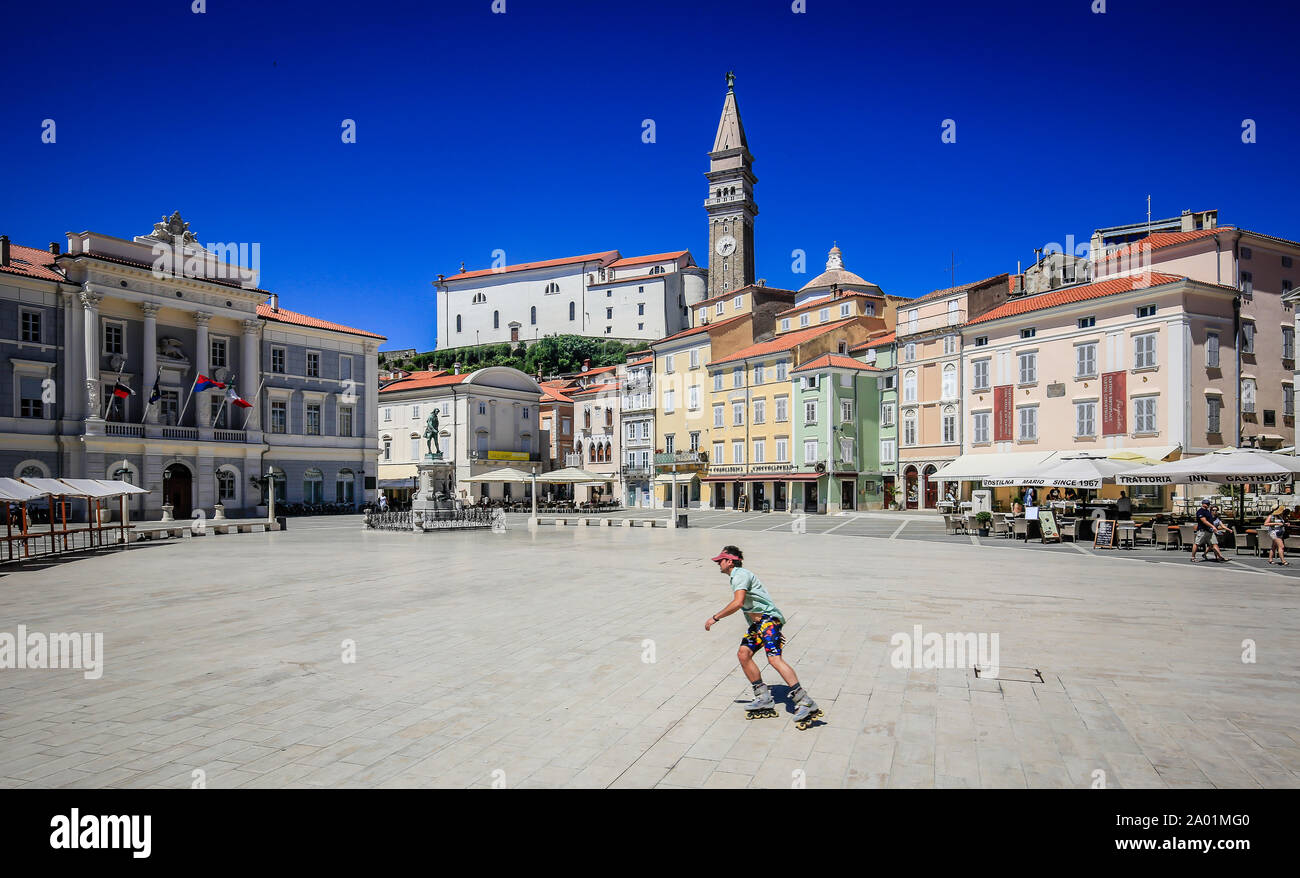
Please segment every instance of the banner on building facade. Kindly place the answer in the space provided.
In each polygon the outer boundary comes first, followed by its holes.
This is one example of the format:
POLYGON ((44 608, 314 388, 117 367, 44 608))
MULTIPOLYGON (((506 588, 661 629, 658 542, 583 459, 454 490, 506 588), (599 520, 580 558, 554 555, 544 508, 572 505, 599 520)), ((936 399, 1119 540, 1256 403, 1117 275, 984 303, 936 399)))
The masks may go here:
POLYGON ((1126 433, 1126 371, 1116 371, 1102 374, 1101 382, 1102 436, 1122 435, 1126 433))
POLYGON ((1014 437, 1013 426, 1013 388, 1011 384, 994 387, 994 441, 1013 441, 1014 437))

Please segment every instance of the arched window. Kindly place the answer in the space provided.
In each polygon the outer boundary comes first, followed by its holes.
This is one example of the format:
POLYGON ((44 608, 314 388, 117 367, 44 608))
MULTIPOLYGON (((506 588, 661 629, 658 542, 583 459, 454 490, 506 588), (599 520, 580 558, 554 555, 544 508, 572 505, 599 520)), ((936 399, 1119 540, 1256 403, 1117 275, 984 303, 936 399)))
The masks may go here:
POLYGON ((536 306, 532 306, 530 310, 530 325, 537 325, 537 311, 536 306))
POLYGON ((323 503, 323 473, 318 469, 312 468, 305 471, 303 477, 303 494, 305 503, 323 503))
POLYGON ((461 315, 456 315, 456 332, 459 333, 462 331, 462 320, 461 315))
POLYGON ((955 365, 951 364, 948 364, 943 367, 941 391, 943 399, 955 399, 957 396, 957 370, 955 365))
POLYGON ((612 448, 610 443, 606 441, 604 448, 604 458, 605 462, 610 462, 612 459, 612 448))
POLYGON ((905 412, 903 416, 903 446, 912 446, 916 444, 917 440, 917 415, 914 409, 905 412))
POLYGON ((662 266, 654 266, 649 273, 651 275, 657 275, 665 273, 665 268, 662 266))
POLYGON ((558 294, 560 291, 560 286, 555 281, 547 284, 544 290, 544 295, 558 294))
POLYGON ((917 398, 917 373, 913 370, 905 372, 903 383, 903 402, 916 402, 917 398))
POLYGON ((25 479, 28 478, 48 478, 50 474, 49 469, 44 463, 38 460, 32 459, 24 461, 18 465, 15 470, 16 477, 25 479))
POLYGON ((596 448, 594 444, 589 442, 587 452, 587 458, 589 462, 596 462, 596 448))
POLYGON ((476 304, 485 303, 486 301, 486 293, 479 292, 473 296, 472 303, 476 304))
POLYGON ((228 501, 234 502, 235 498, 236 480, 234 474, 228 470, 219 470, 216 474, 216 478, 218 489, 218 499, 223 505, 228 501))
POLYGON ((349 506, 355 505, 355 476, 352 470, 347 467, 339 471, 336 482, 335 502, 349 506))
POLYGON ((499 328, 499 311, 494 311, 493 322, 493 328, 495 329, 499 328))
POLYGON ((569 306, 569 320, 571 321, 575 320, 576 311, 576 307, 575 302, 570 301, 569 306))

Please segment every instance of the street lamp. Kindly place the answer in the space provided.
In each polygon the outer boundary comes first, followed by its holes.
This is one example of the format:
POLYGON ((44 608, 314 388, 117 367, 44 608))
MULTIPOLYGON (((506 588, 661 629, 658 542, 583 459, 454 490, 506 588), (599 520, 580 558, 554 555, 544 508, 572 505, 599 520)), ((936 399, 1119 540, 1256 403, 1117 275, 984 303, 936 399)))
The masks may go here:
POLYGON ((530 526, 537 526, 537 492, 536 467, 535 465, 530 468, 532 481, 531 502, 531 506, 532 512, 530 520, 530 526))

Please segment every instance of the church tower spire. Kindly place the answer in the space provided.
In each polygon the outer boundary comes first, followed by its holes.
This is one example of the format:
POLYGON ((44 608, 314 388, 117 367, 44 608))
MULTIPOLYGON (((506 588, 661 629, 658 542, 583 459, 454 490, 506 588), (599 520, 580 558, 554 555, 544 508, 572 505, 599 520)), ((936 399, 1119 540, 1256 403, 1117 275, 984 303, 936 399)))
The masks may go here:
POLYGON ((752 171, 753 157, 749 151, 735 96, 735 74, 729 71, 725 76, 728 86, 713 148, 709 154, 710 168, 705 175, 709 183, 709 192, 704 205, 709 219, 709 298, 755 283, 753 228, 758 211, 752 194, 757 180, 752 171))

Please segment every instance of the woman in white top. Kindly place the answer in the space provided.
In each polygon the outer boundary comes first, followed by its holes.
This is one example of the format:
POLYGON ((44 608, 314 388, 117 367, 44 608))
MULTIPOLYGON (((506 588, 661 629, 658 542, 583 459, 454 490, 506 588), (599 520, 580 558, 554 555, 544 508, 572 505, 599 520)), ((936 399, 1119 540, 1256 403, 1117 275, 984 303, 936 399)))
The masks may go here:
POLYGON ((1285 546, 1287 510, 1281 506, 1277 506, 1266 518, 1261 529, 1262 534, 1271 540, 1269 555, 1269 564, 1275 564, 1274 558, 1275 554, 1281 559, 1276 562, 1281 566, 1290 566, 1285 559, 1285 546))

